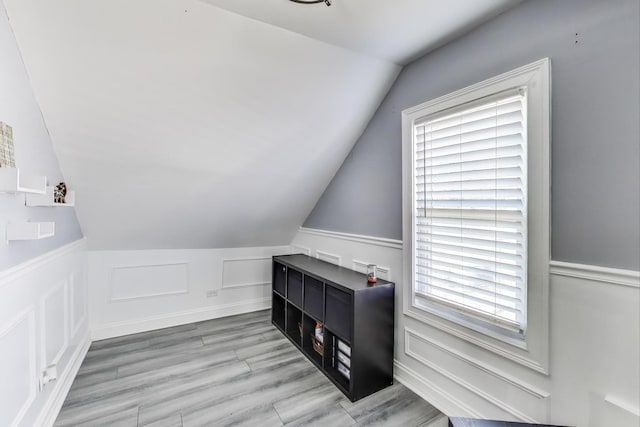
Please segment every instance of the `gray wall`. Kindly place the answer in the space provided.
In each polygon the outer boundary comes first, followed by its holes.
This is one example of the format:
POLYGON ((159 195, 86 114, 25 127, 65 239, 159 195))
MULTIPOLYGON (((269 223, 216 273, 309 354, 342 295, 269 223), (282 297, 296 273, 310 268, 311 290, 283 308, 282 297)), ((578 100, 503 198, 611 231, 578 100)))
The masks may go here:
MULTIPOLYGON (((38 105, 36 101, 2 2, 0 0, 0 120, 13 127, 16 163, 21 170, 31 175, 46 175, 54 185, 63 180, 56 156, 53 150, 49 136, 38 105)), ((83 237, 73 208, 62 207, 54 208, 28 208, 24 206, 25 199, 23 194, 10 194, 0 193, 0 271, 25 261, 83 237), (36 241, 6 242, 5 235, 7 222, 22 222, 27 221, 56 221, 56 237, 36 241)))
POLYGON ((470 33, 406 66, 337 174, 305 222, 305 227, 398 239, 402 239, 401 200, 401 114, 402 110, 545 57, 550 57, 552 66, 552 255, 554 260, 636 270, 640 269, 640 12, 638 0, 528 0, 470 33))

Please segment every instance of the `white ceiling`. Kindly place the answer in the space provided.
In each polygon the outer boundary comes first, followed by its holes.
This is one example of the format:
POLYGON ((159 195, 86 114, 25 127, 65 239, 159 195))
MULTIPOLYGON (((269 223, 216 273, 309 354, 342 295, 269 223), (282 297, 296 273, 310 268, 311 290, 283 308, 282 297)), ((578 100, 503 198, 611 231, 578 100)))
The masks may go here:
MULTIPOLYGON (((431 26, 444 20, 427 13, 422 5, 439 3, 425 0, 396 0, 388 3, 377 0, 334 0, 333 7, 296 5, 285 0, 210 1, 230 9, 250 9, 263 15, 249 18, 198 0, 5 0, 5 5, 68 186, 77 191, 77 212, 92 250, 237 247, 288 244, 339 167, 399 72, 398 62, 427 46, 416 42, 425 33, 405 30, 420 23, 413 15, 430 16, 431 26), (321 28, 327 20, 335 19, 335 31, 321 28)), ((439 36, 440 40, 468 25, 473 0, 457 0, 458 13, 468 19, 462 27, 453 26, 439 36)), ((486 0, 483 8, 473 8, 480 18, 492 7, 502 8, 507 2, 486 0)), ((434 9, 450 18, 455 14, 440 6, 434 9)))
POLYGON ((403 64, 437 47, 519 3, 521 0, 334 0, 329 8, 323 3, 307 5, 297 4, 287 0, 202 0, 236 13, 323 41, 395 63, 403 64))

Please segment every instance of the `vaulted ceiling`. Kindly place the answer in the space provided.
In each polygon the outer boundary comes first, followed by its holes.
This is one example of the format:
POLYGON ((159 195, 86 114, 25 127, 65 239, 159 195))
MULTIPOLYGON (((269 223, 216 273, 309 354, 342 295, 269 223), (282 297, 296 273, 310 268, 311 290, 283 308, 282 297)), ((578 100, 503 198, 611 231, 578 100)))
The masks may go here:
POLYGON ((450 3, 431 0, 334 0, 332 7, 299 5, 285 0, 58 0, 5 0, 5 5, 68 186, 76 190, 78 215, 91 249, 207 248, 288 244, 339 167, 398 74, 401 64, 426 50, 434 48, 516 3, 512 0, 459 0, 450 3))

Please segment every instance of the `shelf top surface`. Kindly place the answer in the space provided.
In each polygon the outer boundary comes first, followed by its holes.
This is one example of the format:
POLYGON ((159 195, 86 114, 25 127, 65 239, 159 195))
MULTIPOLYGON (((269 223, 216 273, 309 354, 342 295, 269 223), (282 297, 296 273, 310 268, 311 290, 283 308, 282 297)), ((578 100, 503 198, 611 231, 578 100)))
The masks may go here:
POLYGON ((303 254, 295 254, 293 255, 287 255, 275 256, 274 260, 297 269, 302 270, 348 289, 355 291, 393 284, 391 282, 378 278, 376 284, 368 284, 366 275, 347 268, 338 266, 303 254))

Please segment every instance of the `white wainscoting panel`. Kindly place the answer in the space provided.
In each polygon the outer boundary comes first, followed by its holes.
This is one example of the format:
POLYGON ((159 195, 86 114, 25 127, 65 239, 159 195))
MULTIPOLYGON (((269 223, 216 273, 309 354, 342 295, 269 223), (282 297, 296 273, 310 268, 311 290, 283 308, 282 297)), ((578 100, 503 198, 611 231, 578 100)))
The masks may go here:
POLYGON ((309 247, 298 245, 292 245, 291 249, 292 247, 291 253, 296 254, 300 253, 304 254, 308 256, 311 256, 311 250, 309 247))
POLYGON ((316 258, 336 265, 341 266, 342 258, 340 255, 338 255, 325 251, 316 249, 315 254, 316 252, 316 258))
POLYGON ((249 257, 247 258, 241 258, 223 259, 222 264, 222 277, 221 281, 223 289, 254 286, 262 286, 271 284, 271 271, 272 257, 249 257))
POLYGON ((103 339, 214 318, 269 308, 270 302, 271 256, 291 253, 291 245, 274 247, 180 250, 93 251, 89 252, 89 307, 92 339, 103 339))
POLYGON ((539 419, 546 418, 548 409, 544 400, 549 394, 525 382, 460 352, 434 339, 405 327, 405 354, 441 375, 476 395, 492 405, 502 409, 511 417, 524 422, 535 423, 539 419), (535 412, 537 417, 529 416, 505 402, 507 398, 513 399, 515 394, 520 406, 526 406, 529 412, 535 412))
POLYGON ((362 272, 368 263, 382 265, 395 272, 393 279, 396 285, 395 377, 448 415, 511 420, 532 420, 544 423, 582 427, 638 427, 638 404, 640 397, 640 323, 637 316, 640 303, 639 272, 551 261, 550 265, 549 344, 549 375, 535 371, 502 355, 484 348, 468 338, 474 336, 475 331, 466 331, 467 337, 460 336, 403 314, 402 297, 406 291, 402 274, 402 244, 372 237, 301 229, 291 244, 295 247, 308 247, 311 251, 328 253, 337 258, 352 260, 352 268, 362 272))
POLYGON ((87 317, 86 313, 87 297, 86 266, 87 260, 86 241, 80 240, 11 268, 0 273, 0 376, 2 383, 0 387, 0 426, 16 427, 51 427, 89 346, 87 317), (58 380, 50 382, 41 389, 38 385, 42 373, 49 363, 57 363, 58 380))
POLYGON ((122 266, 113 267, 111 273, 111 286, 110 301, 119 301, 188 293, 189 275, 189 266, 188 262, 177 262, 175 263, 144 265, 122 266))
POLYGON ((47 366, 50 364, 57 364, 68 347, 69 331, 69 316, 68 280, 65 279, 50 288, 43 296, 40 304, 41 310, 41 331, 45 331, 41 335, 43 351, 40 366, 47 366))
POLYGON ((71 308, 70 312, 71 318, 70 323, 72 327, 71 335, 75 336, 80 329, 87 323, 87 298, 86 273, 86 268, 81 275, 74 272, 70 276, 69 280, 70 300, 71 308))
POLYGON ((35 316, 34 307, 30 306, 13 318, 0 326, 0 377, 3 383, 0 389, 0 426, 18 426, 36 397, 36 347, 35 343, 36 337, 35 316))

